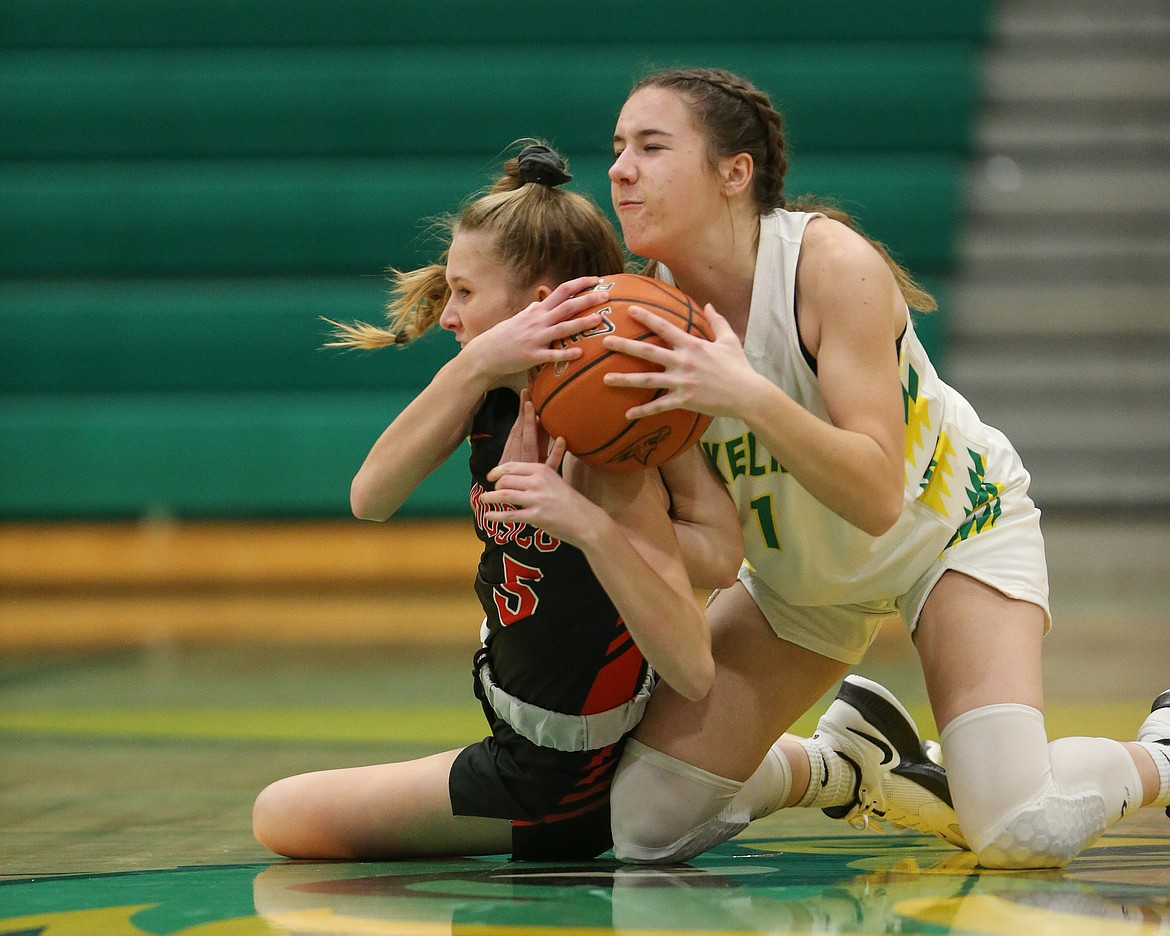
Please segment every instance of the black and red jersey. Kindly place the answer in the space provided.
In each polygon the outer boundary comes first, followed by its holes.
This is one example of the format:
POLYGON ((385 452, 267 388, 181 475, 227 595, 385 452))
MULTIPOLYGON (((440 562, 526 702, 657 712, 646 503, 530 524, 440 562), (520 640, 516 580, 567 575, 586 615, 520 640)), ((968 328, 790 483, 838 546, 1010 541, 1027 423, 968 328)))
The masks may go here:
POLYGON ((485 475, 498 464, 507 438, 519 410, 519 396, 507 388, 491 391, 474 417, 470 439, 471 500, 477 534, 484 545, 474 586, 487 619, 486 647, 497 683, 507 692, 536 706, 570 714, 590 714, 620 705, 635 695, 647 667, 613 604, 594 575, 583 552, 528 524, 484 523, 480 494, 492 488, 485 475))

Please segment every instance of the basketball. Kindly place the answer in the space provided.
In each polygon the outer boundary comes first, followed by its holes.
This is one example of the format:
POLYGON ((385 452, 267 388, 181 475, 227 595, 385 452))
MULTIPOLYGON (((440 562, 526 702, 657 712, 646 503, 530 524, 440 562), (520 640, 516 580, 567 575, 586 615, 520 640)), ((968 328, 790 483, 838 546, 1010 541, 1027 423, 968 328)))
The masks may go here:
POLYGON ((629 470, 656 466, 693 446, 711 421, 709 416, 680 408, 631 421, 624 415, 629 408, 648 402, 666 391, 661 389, 621 388, 605 385, 604 376, 609 373, 636 372, 657 369, 653 365, 604 347, 603 337, 613 334, 662 346, 659 337, 639 324, 628 314, 632 304, 652 311, 690 334, 713 340, 714 336, 699 306, 677 288, 651 278, 631 273, 603 277, 593 289, 607 292, 608 301, 584 314, 600 313, 603 320, 599 326, 558 342, 561 347, 580 346, 584 353, 575 360, 543 365, 536 370, 530 381, 533 405, 547 433, 565 438, 569 452, 585 462, 608 469, 629 470))

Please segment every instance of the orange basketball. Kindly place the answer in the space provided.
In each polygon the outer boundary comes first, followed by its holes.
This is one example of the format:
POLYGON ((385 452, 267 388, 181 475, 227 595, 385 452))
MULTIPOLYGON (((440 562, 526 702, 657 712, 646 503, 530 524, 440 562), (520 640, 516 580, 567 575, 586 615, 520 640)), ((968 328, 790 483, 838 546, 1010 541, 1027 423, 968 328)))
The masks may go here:
POLYGON ((554 437, 563 436, 571 453, 590 464, 622 471, 653 467, 686 450, 698 440, 712 418, 689 410, 676 409, 631 421, 624 415, 629 408, 647 402, 666 391, 659 389, 621 388, 607 386, 603 380, 605 373, 651 371, 656 366, 604 347, 603 340, 609 333, 662 345, 658 336, 630 318, 629 305, 637 305, 659 315, 690 334, 713 340, 712 330, 696 303, 676 288, 658 280, 634 274, 606 275, 594 289, 608 293, 608 303, 581 314, 602 313, 602 325, 557 343, 562 347, 580 346, 584 353, 575 360, 544 365, 536 370, 530 382, 533 403, 546 431, 554 437))

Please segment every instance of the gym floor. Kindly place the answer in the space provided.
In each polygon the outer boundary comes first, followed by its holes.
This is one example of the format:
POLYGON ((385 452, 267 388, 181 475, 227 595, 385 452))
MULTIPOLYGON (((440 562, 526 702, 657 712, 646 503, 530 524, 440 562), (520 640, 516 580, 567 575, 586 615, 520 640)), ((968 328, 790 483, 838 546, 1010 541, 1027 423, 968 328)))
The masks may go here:
MULTIPOLYGON (((860 831, 812 812, 792 810, 752 825, 740 838, 673 870, 625 868, 605 859, 576 867, 509 863, 505 857, 377 864, 284 862, 253 841, 249 827, 251 801, 265 783, 293 772, 407 758, 463 744, 482 736, 481 716, 470 695, 470 645, 388 644, 382 647, 264 644, 225 640, 200 644, 164 641, 135 646, 43 650, 9 647, 0 659, 0 936, 321 934, 478 933, 798 933, 1129 934, 1170 932, 1170 821, 1159 808, 1135 812, 1063 871, 996 873, 975 868, 970 855, 918 834, 860 831)), ((1080 566, 1061 553, 1065 541, 1048 534, 1060 572, 1053 595, 1057 628, 1049 638, 1046 678, 1049 732, 1132 738, 1153 697, 1170 683, 1170 643, 1164 615, 1170 586, 1159 570, 1118 579, 1087 571, 1101 566, 1090 550, 1080 566)), ((902 633, 884 633, 859 672, 883 681, 903 697, 925 734, 935 733, 909 642, 902 633)), ((811 730, 815 713, 796 727, 811 730)))

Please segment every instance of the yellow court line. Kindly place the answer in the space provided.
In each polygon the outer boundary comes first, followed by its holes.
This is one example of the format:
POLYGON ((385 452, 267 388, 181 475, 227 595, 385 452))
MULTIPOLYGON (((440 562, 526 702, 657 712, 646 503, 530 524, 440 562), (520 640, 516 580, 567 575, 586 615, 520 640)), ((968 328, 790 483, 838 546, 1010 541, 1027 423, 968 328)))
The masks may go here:
POLYGON ((484 736, 488 730, 480 708, 471 706, 449 707, 420 706, 384 708, 240 709, 57 709, 37 711, 0 710, 0 733, 80 738, 103 738, 253 741, 311 741, 432 743, 467 744, 484 736))
MULTIPOLYGON (((616 930, 606 927, 562 927, 554 925, 458 924, 423 921, 367 919, 336 914, 328 910, 315 910, 231 918, 195 925, 176 932, 175 936, 282 936, 289 933, 320 934, 330 936, 449 936, 453 931, 465 936, 567 936, 613 936, 616 930)), ((139 907, 113 907, 0 919, 3 924, 19 927, 21 932, 45 932, 54 936, 80 936, 98 932, 112 936, 136 936, 142 932, 129 921, 134 911, 148 909, 150 904, 139 907)), ((640 928, 626 931, 644 936, 693 936, 701 932, 703 936, 745 936, 745 930, 690 930, 640 928)), ((780 929, 773 931, 778 936, 816 936, 812 931, 780 929)), ((769 932, 752 929, 753 933, 769 932)))
MULTIPOLYGON (((255 741, 380 742, 466 744, 483 737, 488 730, 479 707, 470 702, 456 706, 398 706, 383 708, 278 708, 86 709, 0 710, 0 733, 67 737, 255 741)), ((1045 715, 1050 738, 1078 735, 1110 737, 1122 740, 1132 738, 1145 713, 1141 703, 1051 705, 1045 715)), ((937 737, 929 710, 918 705, 909 709, 925 735, 937 737)), ((802 717, 793 728, 795 734, 808 735, 816 724, 815 713, 802 717)))

